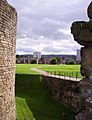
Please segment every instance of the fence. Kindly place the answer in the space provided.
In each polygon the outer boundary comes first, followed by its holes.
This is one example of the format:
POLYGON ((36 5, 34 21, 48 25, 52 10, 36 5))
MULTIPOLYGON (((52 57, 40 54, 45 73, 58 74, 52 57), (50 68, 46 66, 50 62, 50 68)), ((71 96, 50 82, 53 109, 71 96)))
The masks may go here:
POLYGON ((49 76, 54 76, 62 78, 61 77, 64 79, 69 79, 69 80, 73 79, 78 80, 84 78, 80 73, 81 72, 75 72, 61 71, 46 71, 46 75, 49 76))

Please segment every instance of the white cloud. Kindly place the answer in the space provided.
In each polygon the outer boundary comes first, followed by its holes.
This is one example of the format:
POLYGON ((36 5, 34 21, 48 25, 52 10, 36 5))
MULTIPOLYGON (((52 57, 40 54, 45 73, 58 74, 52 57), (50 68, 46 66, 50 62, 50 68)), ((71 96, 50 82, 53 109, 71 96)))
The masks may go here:
POLYGON ((7 0, 17 9, 18 15, 18 21, 17 40, 17 53, 31 53, 36 50, 39 50, 46 54, 53 53, 57 54, 60 53, 72 54, 76 54, 76 49, 80 48, 80 44, 79 46, 76 42, 74 42, 70 29, 72 22, 80 20, 88 20, 87 16, 86 11, 88 5, 91 0, 67 0, 61 1, 63 0, 33 0, 29 1, 23 0, 15 1, 17 0, 7 0))

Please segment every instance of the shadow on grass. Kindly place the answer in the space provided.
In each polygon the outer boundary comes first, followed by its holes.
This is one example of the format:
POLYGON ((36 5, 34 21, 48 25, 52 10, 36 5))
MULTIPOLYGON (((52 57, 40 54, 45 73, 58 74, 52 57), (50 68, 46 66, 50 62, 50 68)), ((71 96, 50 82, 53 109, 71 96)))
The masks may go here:
MULTIPOLYGON (((58 103, 52 98, 50 93, 48 89, 46 88, 41 80, 41 76, 40 75, 30 74, 16 74, 16 97, 22 98, 26 100, 26 102, 30 110, 31 110, 33 114, 36 119, 37 120, 74 120, 75 114, 75 113, 69 110, 62 105, 61 105, 58 103)), ((24 120, 32 120, 31 118, 29 119, 25 119, 24 117, 24 120)))

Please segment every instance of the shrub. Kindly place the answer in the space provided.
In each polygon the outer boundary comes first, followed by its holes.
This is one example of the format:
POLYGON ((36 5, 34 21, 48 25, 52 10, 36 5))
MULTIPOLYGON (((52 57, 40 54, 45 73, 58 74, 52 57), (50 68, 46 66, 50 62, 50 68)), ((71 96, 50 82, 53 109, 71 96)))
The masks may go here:
POLYGON ((51 59, 50 64, 57 64, 57 59, 55 57, 51 59))
POLYGON ((73 65, 77 63, 73 60, 69 60, 69 62, 68 60, 66 64, 73 65))
POLYGON ((31 62, 31 64, 36 64, 37 62, 37 60, 33 59, 31 62))
POLYGON ((60 57, 56 57, 57 60, 57 64, 60 64, 61 62, 61 58, 60 57))

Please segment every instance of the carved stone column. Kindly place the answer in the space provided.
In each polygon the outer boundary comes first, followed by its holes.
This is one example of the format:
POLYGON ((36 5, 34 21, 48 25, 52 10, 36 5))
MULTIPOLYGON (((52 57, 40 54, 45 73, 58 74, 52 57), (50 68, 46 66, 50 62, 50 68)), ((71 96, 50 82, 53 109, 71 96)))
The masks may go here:
POLYGON ((14 120, 16 119, 15 100, 15 55, 16 49, 15 51, 16 41, 16 29, 17 15, 16 10, 8 4, 6 0, 0 0, 0 120, 14 120))
POLYGON ((92 2, 91 2, 87 10, 87 13, 90 20, 88 22, 82 21, 75 22, 72 24, 71 31, 72 35, 73 33, 74 39, 74 40, 78 42, 80 45, 85 46, 81 48, 81 74, 85 77, 84 79, 80 81, 79 85, 80 93, 79 91, 79 96, 83 98, 85 102, 83 110, 80 111, 76 117, 75 120, 92 120, 92 2))

